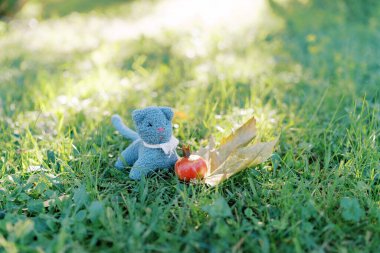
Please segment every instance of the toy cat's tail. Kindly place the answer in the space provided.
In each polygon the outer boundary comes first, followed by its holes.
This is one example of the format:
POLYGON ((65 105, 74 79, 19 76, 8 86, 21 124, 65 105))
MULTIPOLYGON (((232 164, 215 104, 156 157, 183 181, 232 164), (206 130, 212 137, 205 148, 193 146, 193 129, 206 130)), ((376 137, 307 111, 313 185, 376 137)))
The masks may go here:
POLYGON ((118 115, 113 115, 111 119, 112 123, 116 129, 120 134, 126 138, 131 140, 134 141, 140 138, 138 134, 123 124, 121 117, 118 115))

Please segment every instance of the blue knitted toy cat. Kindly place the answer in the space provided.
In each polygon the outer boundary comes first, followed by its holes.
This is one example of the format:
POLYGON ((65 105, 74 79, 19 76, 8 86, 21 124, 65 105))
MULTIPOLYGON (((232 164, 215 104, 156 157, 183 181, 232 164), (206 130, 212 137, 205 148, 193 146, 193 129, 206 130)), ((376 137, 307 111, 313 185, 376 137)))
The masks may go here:
POLYGON ((153 106, 138 110, 133 111, 132 115, 137 131, 137 133, 125 126, 122 121, 119 115, 112 115, 112 122, 115 128, 125 137, 133 141, 133 143, 124 150, 114 166, 118 169, 121 170, 128 166, 132 166, 132 168, 129 175, 131 179, 138 180, 149 173, 158 169, 165 169, 173 167, 179 157, 176 152, 176 148, 178 144, 178 140, 172 135, 172 124, 173 112, 171 108, 167 107, 155 107, 153 106))

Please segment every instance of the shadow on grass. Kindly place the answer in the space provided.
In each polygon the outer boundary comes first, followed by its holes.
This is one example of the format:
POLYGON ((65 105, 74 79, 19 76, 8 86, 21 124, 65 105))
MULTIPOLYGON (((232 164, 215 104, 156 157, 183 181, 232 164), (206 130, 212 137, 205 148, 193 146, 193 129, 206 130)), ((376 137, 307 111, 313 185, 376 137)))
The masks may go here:
MULTIPOLYGON (((351 101, 364 96, 370 101, 379 100, 379 90, 377 86, 380 80, 380 65, 377 60, 380 52, 377 42, 380 38, 378 34, 380 6, 379 2, 370 0, 353 4, 354 1, 346 0, 341 2, 321 1, 310 1, 306 4, 296 1, 290 1, 287 5, 283 6, 271 0, 272 10, 285 21, 286 29, 278 35, 283 42, 286 49, 294 60, 306 69, 313 79, 318 80, 320 85, 334 89, 329 94, 333 95, 337 94, 348 96, 351 101)), ((327 100, 334 102, 333 98, 327 100)))

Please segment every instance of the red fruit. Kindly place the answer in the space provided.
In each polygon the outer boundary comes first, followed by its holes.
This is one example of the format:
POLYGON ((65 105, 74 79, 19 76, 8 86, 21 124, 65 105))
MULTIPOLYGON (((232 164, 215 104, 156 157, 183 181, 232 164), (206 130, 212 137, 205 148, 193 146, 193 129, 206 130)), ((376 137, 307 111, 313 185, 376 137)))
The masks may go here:
POLYGON ((175 172, 178 177, 180 180, 189 181, 193 179, 200 179, 204 178, 204 177, 207 172, 207 165, 205 160, 201 157, 197 155, 190 155, 190 148, 185 146, 181 148, 183 149, 184 157, 179 159, 176 163, 175 166, 175 172))

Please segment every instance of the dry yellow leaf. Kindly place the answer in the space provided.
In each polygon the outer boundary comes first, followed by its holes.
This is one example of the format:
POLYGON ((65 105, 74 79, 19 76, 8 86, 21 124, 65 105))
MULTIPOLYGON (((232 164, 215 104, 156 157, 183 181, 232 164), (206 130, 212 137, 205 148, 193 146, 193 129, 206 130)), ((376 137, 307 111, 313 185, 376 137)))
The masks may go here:
POLYGON ((249 120, 236 130, 227 137, 222 139, 220 146, 217 151, 218 155, 217 160, 214 165, 211 169, 213 171, 221 165, 228 157, 232 152, 238 148, 248 144, 256 135, 257 130, 256 127, 256 121, 254 117, 251 117, 249 120))
POLYGON ((205 178, 205 182, 210 186, 214 186, 220 183, 226 179, 248 167, 257 165, 267 160, 271 155, 278 140, 273 140, 275 141, 259 143, 246 147, 239 148, 233 152, 231 154, 221 165, 208 176, 205 178))
POLYGON ((211 135, 209 142, 209 144, 206 148, 202 148, 196 153, 201 156, 206 160, 208 167, 208 171, 205 177, 205 181, 209 186, 214 186, 235 174, 248 167, 256 165, 263 162, 269 158, 272 153, 277 140, 271 142, 259 143, 247 146, 253 139, 256 135, 257 131, 256 126, 256 121, 254 117, 252 117, 245 123, 227 137, 222 139, 220 146, 216 149, 214 139, 211 135))
POLYGON ((184 120, 188 119, 188 117, 187 113, 186 113, 182 111, 176 111, 174 112, 173 121, 175 121, 175 122, 184 120))

